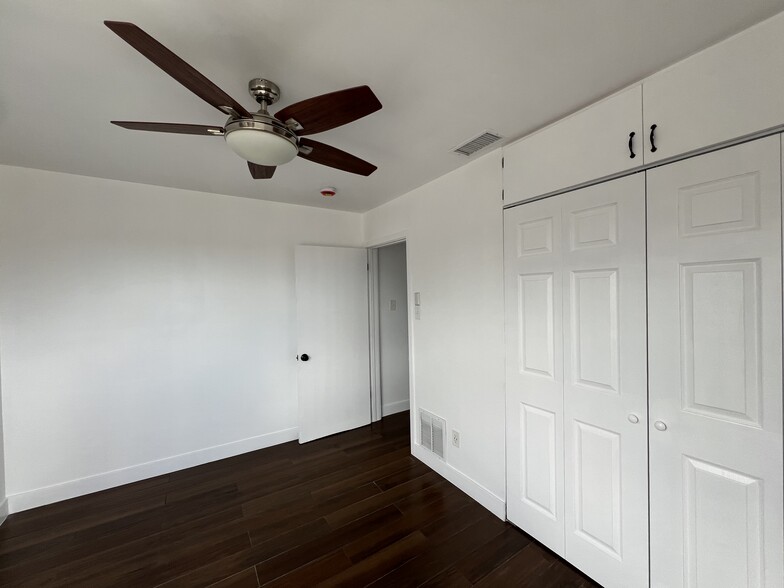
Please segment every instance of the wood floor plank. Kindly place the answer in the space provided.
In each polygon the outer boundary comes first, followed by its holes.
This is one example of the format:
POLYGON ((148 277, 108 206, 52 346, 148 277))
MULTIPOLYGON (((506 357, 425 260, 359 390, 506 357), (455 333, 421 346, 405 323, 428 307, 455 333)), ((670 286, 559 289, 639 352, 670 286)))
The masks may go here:
POLYGON ((256 570, 262 585, 290 572, 348 543, 352 538, 369 532, 378 526, 387 525, 401 517, 400 513, 392 505, 352 521, 344 527, 339 528, 324 536, 305 543, 280 555, 265 561, 256 566, 256 570))
POLYGON ((427 541, 423 535, 417 531, 388 546, 349 568, 343 572, 321 581, 318 585, 323 587, 364 586, 371 584, 377 577, 390 570, 395 569, 420 553, 426 546, 427 541))
POLYGON ((254 568, 251 567, 238 573, 228 577, 218 582, 209 585, 209 588, 259 588, 258 580, 254 568))
POLYGON ((458 562, 475 550, 504 531, 504 523, 489 513, 485 517, 448 538, 440 539, 434 536, 426 537, 428 549, 379 579, 371 585, 375 588, 387 587, 394 588, 417 584, 429 579, 458 562))
POLYGON ((337 550, 322 557, 314 560, 287 574, 265 584, 264 587, 287 588, 301 588, 305 586, 313 586, 322 581, 326 578, 330 578, 351 567, 351 562, 341 550, 337 550))
POLYGON ((318 519, 306 524, 276 536, 263 543, 251 546, 239 552, 195 568, 189 572, 162 584, 160 588, 194 588, 212 583, 293 549, 308 542, 326 535, 333 531, 323 519, 318 519))
POLYGON ((302 445, 291 442, 9 516, 0 529, 0 587, 47 586, 162 588, 256 588, 260 586, 422 586, 535 586, 539 588, 594 588, 596 584, 514 527, 500 521, 475 501, 410 455, 409 440, 410 413, 389 416, 374 424, 302 445))

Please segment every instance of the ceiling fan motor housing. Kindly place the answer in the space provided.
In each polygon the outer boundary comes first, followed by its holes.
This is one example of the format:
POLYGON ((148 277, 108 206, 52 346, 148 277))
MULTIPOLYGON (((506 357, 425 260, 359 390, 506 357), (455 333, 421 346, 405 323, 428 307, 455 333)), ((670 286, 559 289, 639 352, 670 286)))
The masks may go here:
POLYGON ((280 98, 280 89, 275 83, 263 78, 255 78, 250 81, 248 87, 249 92, 259 104, 268 106, 277 102, 280 98))

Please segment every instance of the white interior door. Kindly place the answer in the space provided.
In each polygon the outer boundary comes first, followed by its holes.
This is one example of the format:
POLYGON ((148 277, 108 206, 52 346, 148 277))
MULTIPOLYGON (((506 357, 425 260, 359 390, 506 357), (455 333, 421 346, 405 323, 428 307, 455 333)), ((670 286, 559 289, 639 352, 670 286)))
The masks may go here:
POLYGON ((607 588, 631 588, 648 586, 648 524, 647 401, 645 174, 638 174, 565 194, 562 198, 562 225, 564 357, 565 550, 567 559, 607 588))
POLYGON ((296 292, 298 357, 299 439, 302 443, 370 423, 370 389, 367 254, 365 249, 334 247, 298 246, 296 252, 296 292))
POLYGON ((654 588, 784 586, 784 524, 782 516, 782 396, 781 167, 779 137, 770 137, 648 171, 650 440, 651 583, 654 588))
POLYGON ((507 437, 507 518, 560 555, 564 556, 563 413, 563 386, 561 304, 561 222, 560 199, 556 197, 508 209, 504 212, 505 297, 507 437))

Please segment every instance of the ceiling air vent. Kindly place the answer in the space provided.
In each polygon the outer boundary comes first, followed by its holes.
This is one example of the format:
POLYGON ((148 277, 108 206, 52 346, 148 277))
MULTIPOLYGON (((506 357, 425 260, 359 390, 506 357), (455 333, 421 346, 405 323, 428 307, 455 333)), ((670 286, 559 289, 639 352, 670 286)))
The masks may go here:
POLYGON ((490 131, 486 131, 453 149, 453 152, 463 155, 469 156, 501 139, 502 137, 496 133, 490 131))

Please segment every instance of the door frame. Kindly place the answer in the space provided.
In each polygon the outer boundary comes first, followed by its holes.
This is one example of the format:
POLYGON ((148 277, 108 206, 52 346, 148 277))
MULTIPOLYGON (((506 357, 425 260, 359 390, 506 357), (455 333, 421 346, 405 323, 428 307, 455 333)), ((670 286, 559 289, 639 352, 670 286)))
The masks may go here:
POLYGON ((406 289, 407 301, 409 388, 409 405, 411 417, 411 437, 413 443, 415 438, 414 415, 415 402, 413 336, 413 296, 409 249, 406 232, 400 232, 373 240, 366 243, 368 258, 369 328, 370 368, 371 422, 376 422, 382 419, 381 367, 380 348, 380 313, 378 281, 379 277, 378 269, 378 249, 391 245, 406 243, 406 289))

